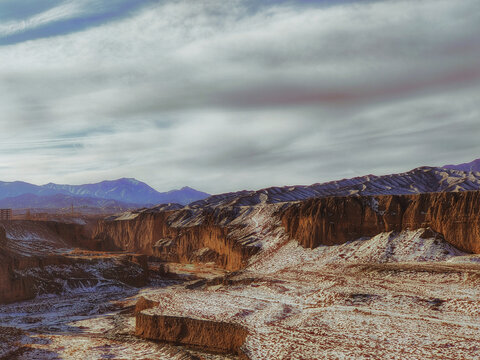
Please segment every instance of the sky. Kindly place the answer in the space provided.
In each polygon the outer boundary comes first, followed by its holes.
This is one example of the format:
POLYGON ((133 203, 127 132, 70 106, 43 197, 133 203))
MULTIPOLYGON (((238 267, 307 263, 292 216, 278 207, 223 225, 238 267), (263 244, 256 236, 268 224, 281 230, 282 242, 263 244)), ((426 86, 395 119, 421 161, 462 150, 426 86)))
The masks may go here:
POLYGON ((0 181, 21 180, 41 185, 48 182, 78 184, 134 176, 161 191, 188 186, 211 193, 285 185, 308 184, 364 175, 403 172, 422 165, 436 166, 467 162, 480 157, 480 2, 476 0, 301 1, 243 0, 0 0, 0 181))

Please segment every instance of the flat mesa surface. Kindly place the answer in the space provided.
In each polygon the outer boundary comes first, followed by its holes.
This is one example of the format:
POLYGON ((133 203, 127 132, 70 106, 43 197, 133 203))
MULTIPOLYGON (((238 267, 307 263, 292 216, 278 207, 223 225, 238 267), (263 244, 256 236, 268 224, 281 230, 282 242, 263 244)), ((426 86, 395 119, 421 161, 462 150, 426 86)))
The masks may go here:
POLYGON ((146 314, 165 313, 204 319, 234 322, 246 326, 250 332, 244 345, 245 351, 251 359, 372 359, 473 359, 478 357, 480 352, 480 266, 475 264, 454 264, 445 262, 399 263, 341 265, 329 265, 311 272, 288 268, 274 274, 255 277, 249 281, 247 275, 237 279, 239 285, 206 287, 202 290, 177 290, 173 292, 166 289, 149 297, 160 302, 159 308, 146 310, 146 314))

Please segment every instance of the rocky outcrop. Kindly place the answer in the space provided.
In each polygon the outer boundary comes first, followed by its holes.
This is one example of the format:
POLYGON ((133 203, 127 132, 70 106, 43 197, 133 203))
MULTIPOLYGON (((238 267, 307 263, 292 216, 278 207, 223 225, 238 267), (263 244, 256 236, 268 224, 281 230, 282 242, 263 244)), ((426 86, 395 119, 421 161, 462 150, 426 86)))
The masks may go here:
POLYGON ((33 298, 35 295, 32 279, 15 273, 15 258, 8 252, 4 251, 0 251, 0 303, 9 303, 33 298))
POLYGON ((434 231, 443 235, 446 241, 459 249, 467 252, 480 253, 480 191, 470 191, 466 192, 428 193, 416 195, 399 195, 334 197, 313 199, 291 205, 286 208, 281 215, 283 225, 290 236, 306 247, 314 248, 320 245, 342 244, 348 241, 367 236, 373 236, 381 232, 409 230, 429 227, 434 231))
POLYGON ((39 294, 52 293, 59 293, 81 287, 89 287, 104 283, 115 283, 119 285, 124 284, 136 287, 141 287, 147 285, 149 277, 148 268, 145 255, 126 255, 80 256, 60 255, 27 257, 12 253, 8 251, 1 251, 0 256, 0 303, 8 303, 30 299, 39 294))
POLYGON ((136 287, 141 287, 147 285, 149 277, 149 269, 146 255, 134 255, 122 255, 106 257, 102 259, 97 259, 101 262, 105 261, 106 265, 110 264, 110 266, 102 266, 100 269, 100 273, 103 278, 121 282, 128 285, 136 287))
POLYGON ((136 303, 134 311, 135 314, 137 314, 144 310, 148 309, 153 308, 159 305, 159 302, 149 299, 146 298, 142 296, 140 296, 136 303))
POLYGON ((139 287, 144 286, 148 283, 149 271, 146 255, 96 253, 78 250, 72 251, 65 251, 84 243, 90 241, 91 237, 82 225, 47 221, 5 221, 0 223, 0 303, 7 303, 30 299, 38 294, 47 293, 57 293, 71 290, 79 287, 92 286, 102 283, 113 283, 139 287))
POLYGON ((137 312, 136 317, 136 335, 146 339, 163 341, 173 343, 179 345, 183 345, 211 352, 233 354, 246 358, 241 348, 249 332, 241 325, 230 323, 198 319, 186 317, 158 314, 154 309, 137 312))
POLYGON ((55 233, 69 244, 75 247, 88 248, 92 247, 91 241, 92 237, 92 233, 88 226, 85 226, 80 224, 66 223, 55 221, 44 221, 40 222, 36 222, 42 224, 55 233))
POLYGON ((0 226, 0 248, 6 246, 6 243, 7 241, 5 228, 0 226))
POLYGON ((94 238, 97 250, 123 250, 139 252, 143 254, 155 256, 166 262, 214 262, 228 270, 237 270, 244 267, 248 258, 257 252, 258 248, 251 246, 243 246, 237 237, 232 234, 243 225, 232 225, 227 222, 236 218, 235 209, 222 209, 216 212, 206 209, 197 211, 185 210, 154 212, 137 214, 134 218, 126 219, 104 220, 99 222, 94 232, 94 238))
MULTIPOLYGON (((59 240, 63 243, 60 245, 64 248, 66 244, 70 247, 91 248, 92 246, 92 231, 91 226, 87 226, 79 224, 56 221, 26 220, 12 220, 8 221, 0 221, 0 229, 4 229, 5 237, 9 237, 14 241, 16 241, 17 234, 21 240, 25 235, 30 234, 38 238, 48 238, 53 242, 59 240)), ((0 239, 2 236, 0 233, 0 239)))

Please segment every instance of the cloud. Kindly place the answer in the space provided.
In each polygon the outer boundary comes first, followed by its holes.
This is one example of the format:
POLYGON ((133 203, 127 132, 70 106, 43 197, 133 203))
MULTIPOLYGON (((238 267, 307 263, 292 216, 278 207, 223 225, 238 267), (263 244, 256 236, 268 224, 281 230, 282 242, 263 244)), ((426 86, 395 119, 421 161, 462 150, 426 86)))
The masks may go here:
POLYGON ((0 5, 0 13, 5 14, 0 17, 3 21, 0 25, 0 45, 14 44, 35 39, 62 35, 96 26, 128 15, 133 11, 151 2, 151 0, 111 0, 107 3, 100 0, 57 0, 39 1, 33 4, 29 1, 22 6, 8 0, 0 5))
MULTIPOLYGON (((385 173, 407 170, 416 166, 464 162, 479 155, 480 73, 477 64, 480 53, 480 5, 474 0, 455 2, 445 0, 354 2, 274 2, 230 1, 194 1, 138 2, 134 11, 102 19, 101 23, 69 31, 57 28, 54 37, 44 37, 39 28, 113 12, 125 2, 118 1, 107 7, 103 1, 83 0, 72 2, 49 2, 35 13, 28 13, 27 30, 13 30, 12 34, 28 33, 28 41, 16 41, 0 48, 0 108, 2 112, 0 123, 1 180, 20 179, 37 183, 56 182, 80 183, 124 176, 139 178, 162 190, 188 185, 212 192, 298 183, 306 184, 369 173, 385 173)), ((10 22, 17 25, 21 22, 12 15, 10 22)))

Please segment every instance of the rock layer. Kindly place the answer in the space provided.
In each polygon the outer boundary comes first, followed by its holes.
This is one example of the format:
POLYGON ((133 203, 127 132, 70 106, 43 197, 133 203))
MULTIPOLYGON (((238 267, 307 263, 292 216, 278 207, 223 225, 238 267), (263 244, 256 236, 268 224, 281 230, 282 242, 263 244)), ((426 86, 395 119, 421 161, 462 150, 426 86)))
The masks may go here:
POLYGON ((378 196, 317 198, 294 204, 288 207, 281 215, 283 225, 289 235, 305 247, 314 248, 320 245, 327 245, 340 244, 363 237, 375 235, 382 232, 408 230, 429 227, 436 232, 442 234, 446 241, 459 249, 467 252, 480 253, 480 191, 470 191, 466 192, 428 193, 416 195, 390 195, 378 196))
POLYGON ((115 282, 139 287, 147 285, 149 273, 146 255, 132 254, 116 254, 96 253, 85 251, 72 251, 74 246, 79 246, 90 243, 91 237, 82 225, 61 223, 50 221, 5 221, 0 223, 0 303, 8 303, 30 299, 41 293, 56 293, 61 292, 82 286, 90 286, 103 282, 115 282))
POLYGON ((241 348, 249 332, 240 325, 224 322, 204 320, 185 317, 158 314, 153 310, 146 310, 136 313, 136 335, 147 339, 165 341, 180 345, 186 345, 191 347, 198 348, 213 352, 222 353, 231 353, 239 355, 246 358, 241 348))
POLYGON ((242 246, 236 237, 231 234, 241 226, 227 225, 228 220, 235 219, 236 213, 226 208, 214 213, 207 209, 194 212, 190 210, 184 210, 142 213, 131 219, 119 220, 104 220, 99 222, 94 232, 94 239, 97 249, 110 250, 123 250, 139 252, 143 254, 156 256, 164 261, 173 262, 214 262, 228 270, 237 270, 244 267, 249 257, 257 252, 258 248, 251 246, 242 246))
POLYGON ((32 279, 15 274, 14 269, 15 268, 14 259, 10 254, 2 251, 0 254, 0 303, 7 303, 19 301, 33 298, 35 295, 32 279))

